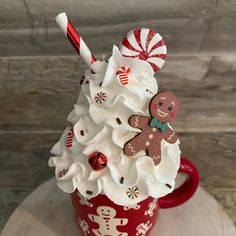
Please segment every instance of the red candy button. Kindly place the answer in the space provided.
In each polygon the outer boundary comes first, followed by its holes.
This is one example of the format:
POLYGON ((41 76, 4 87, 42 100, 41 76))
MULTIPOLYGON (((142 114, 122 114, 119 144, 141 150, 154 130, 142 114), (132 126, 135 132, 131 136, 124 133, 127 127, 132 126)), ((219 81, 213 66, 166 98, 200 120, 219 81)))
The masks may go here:
POLYGON ((88 161, 93 169, 96 170, 100 170, 106 167, 107 163, 107 158, 103 153, 99 152, 95 152, 93 153, 89 156, 89 160, 88 161))

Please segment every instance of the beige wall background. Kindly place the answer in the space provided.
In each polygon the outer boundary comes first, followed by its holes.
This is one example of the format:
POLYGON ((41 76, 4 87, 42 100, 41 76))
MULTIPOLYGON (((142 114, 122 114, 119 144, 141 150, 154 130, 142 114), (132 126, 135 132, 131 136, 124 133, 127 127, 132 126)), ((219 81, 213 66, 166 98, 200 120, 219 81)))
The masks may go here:
POLYGON ((0 228, 4 225, 8 217, 20 201, 40 184, 53 175, 53 170, 47 166, 50 149, 60 135, 66 124, 67 113, 72 109, 80 88, 79 80, 85 68, 84 64, 53 21, 54 17, 62 11, 66 11, 71 20, 96 56, 111 52, 112 44, 119 44, 121 39, 128 31, 137 26, 156 29, 166 40, 168 48, 168 55, 166 63, 158 76, 159 89, 164 90, 172 90, 180 97, 182 105, 180 114, 174 125, 180 137, 183 154, 195 163, 199 169, 201 177, 201 184, 214 196, 236 223, 236 81, 236 0, 230 0, 131 0, 127 1, 103 0, 16 0, 0 0, 0 134, 0 228))

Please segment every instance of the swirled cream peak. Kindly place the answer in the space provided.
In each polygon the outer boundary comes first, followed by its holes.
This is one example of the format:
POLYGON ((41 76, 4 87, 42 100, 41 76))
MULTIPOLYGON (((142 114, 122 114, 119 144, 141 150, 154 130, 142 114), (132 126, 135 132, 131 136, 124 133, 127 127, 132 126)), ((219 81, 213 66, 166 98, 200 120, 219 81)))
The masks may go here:
POLYGON ((161 144, 162 159, 159 165, 155 166, 152 159, 142 151, 131 157, 126 156, 123 151, 125 143, 139 133, 140 129, 133 128, 128 124, 129 117, 136 114, 149 116, 148 105, 153 95, 157 93, 158 88, 154 73, 149 63, 145 61, 125 57, 121 55, 117 47, 114 45, 112 55, 108 62, 104 61, 96 61, 92 66, 93 73, 88 70, 84 73, 85 78, 81 87, 77 102, 68 117, 68 121, 72 124, 66 128, 60 139, 54 146, 51 151, 54 156, 49 159, 49 165, 55 167, 55 174, 58 186, 64 191, 70 193, 77 189, 85 198, 92 198, 99 194, 106 194, 108 198, 117 204, 126 206, 133 205, 145 199, 150 196, 157 198, 164 196, 173 191, 178 168, 179 168, 180 156, 179 141, 173 144, 169 144, 164 139, 161 144))

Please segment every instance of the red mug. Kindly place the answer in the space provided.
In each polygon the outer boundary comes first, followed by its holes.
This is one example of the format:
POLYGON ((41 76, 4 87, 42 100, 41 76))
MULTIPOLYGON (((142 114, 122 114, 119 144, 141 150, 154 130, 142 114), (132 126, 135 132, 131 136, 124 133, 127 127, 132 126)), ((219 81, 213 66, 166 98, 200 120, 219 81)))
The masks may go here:
POLYGON ((172 208, 184 203, 191 198, 196 191, 199 183, 199 175, 195 166, 189 161, 181 157, 180 167, 178 171, 179 173, 183 173, 187 175, 187 177, 183 184, 169 194, 164 197, 157 199, 150 197, 131 207, 126 207, 115 204, 103 194, 101 194, 89 200, 80 195, 78 190, 71 194, 72 203, 74 210, 76 222, 85 236, 128 236, 149 236, 151 230, 154 226, 157 220, 158 214, 160 208, 172 208))

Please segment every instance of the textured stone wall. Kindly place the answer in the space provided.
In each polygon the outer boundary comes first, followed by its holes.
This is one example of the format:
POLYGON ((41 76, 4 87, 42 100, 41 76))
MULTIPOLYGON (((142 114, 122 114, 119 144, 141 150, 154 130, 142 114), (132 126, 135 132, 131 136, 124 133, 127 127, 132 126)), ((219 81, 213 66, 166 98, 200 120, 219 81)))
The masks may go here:
POLYGON ((131 0, 127 1, 105 0, 81 0, 77 1, 71 0, 64 1, 58 0, 16 0, 18 1, 1 0, 0 31, 0 56, 65 55, 74 53, 53 21, 54 17, 61 11, 66 11, 71 20, 78 28, 88 44, 95 53, 110 52, 112 44, 120 42, 121 36, 136 26, 154 28, 164 36, 168 44, 170 54, 219 54, 225 53, 234 54, 236 49, 235 44, 236 33, 235 29, 236 11, 236 4, 235 0, 180 0, 177 2, 173 0, 168 1, 164 0, 131 0))

